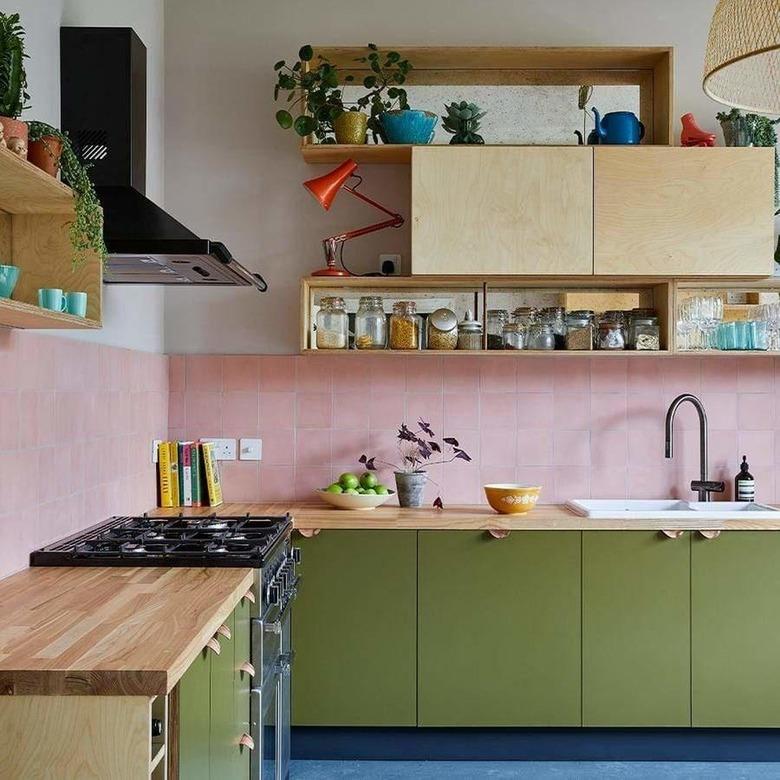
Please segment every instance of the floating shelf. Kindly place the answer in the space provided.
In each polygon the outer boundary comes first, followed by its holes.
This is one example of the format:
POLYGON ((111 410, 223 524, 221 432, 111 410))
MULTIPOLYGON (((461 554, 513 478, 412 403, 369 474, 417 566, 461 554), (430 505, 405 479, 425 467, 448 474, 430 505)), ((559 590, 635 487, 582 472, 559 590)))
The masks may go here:
POLYGON ((56 179, 30 163, 4 148, 0 148, 0 209, 7 214, 73 214, 73 194, 71 189, 56 179))
POLYGON ((90 319, 44 309, 36 305, 9 299, 0 299, 0 324, 9 327, 28 329, 97 329, 101 327, 100 323, 90 319))
MULTIPOLYGON (((621 350, 430 350, 426 349, 420 350, 375 350, 303 349, 302 355, 337 356, 348 355, 357 360, 377 356, 421 358, 426 357, 430 358, 439 357, 449 358, 462 357, 500 357, 508 359, 521 359, 533 357, 553 358, 558 357, 574 358, 579 357, 597 357, 614 358, 619 357, 648 358, 672 355, 668 350, 649 351, 621 350)), ((679 353, 688 355, 697 353, 679 353)))

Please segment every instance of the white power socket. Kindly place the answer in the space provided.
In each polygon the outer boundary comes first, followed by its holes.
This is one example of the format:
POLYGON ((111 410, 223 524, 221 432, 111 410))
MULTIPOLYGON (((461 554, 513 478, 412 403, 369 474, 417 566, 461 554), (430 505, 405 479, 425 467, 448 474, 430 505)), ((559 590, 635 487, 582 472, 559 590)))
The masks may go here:
POLYGON ((222 461, 233 461, 237 459, 236 439, 220 438, 207 438, 203 437, 201 441, 211 442, 215 444, 214 451, 216 459, 222 461))
POLYGON ((258 438, 241 438, 239 441, 239 459, 245 461, 258 461, 262 460, 262 440, 258 438))

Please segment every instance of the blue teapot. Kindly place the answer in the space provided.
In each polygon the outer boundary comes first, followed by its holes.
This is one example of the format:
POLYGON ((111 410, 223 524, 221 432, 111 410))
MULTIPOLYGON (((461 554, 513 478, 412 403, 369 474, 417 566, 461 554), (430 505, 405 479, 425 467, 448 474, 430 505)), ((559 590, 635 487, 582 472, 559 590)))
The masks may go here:
POLYGON ((633 112, 627 111, 610 112, 602 117, 597 109, 592 108, 595 120, 595 130, 601 144, 622 145, 637 145, 645 134, 645 127, 633 112))

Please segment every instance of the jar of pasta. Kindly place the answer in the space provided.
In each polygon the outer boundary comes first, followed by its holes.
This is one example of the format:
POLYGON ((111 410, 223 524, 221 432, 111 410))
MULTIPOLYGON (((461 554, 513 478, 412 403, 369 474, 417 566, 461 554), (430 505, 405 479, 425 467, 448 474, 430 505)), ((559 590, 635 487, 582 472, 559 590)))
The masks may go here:
POLYGON ((348 316, 346 311, 344 299, 340 297, 323 297, 320 303, 320 307, 316 317, 316 343, 317 349, 346 349, 348 345, 348 316))
POLYGON ((421 339, 422 319, 416 312, 416 303, 412 301, 399 301, 394 304, 390 322, 389 347, 394 350, 417 350, 421 348, 421 339))

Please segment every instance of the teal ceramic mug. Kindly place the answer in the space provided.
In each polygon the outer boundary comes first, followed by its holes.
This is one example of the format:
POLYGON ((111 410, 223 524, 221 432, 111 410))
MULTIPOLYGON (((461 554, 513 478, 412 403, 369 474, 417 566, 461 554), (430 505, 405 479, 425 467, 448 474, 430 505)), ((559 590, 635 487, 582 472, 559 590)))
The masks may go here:
POLYGON ((66 301, 62 290, 57 288, 40 288, 38 291, 38 305, 42 308, 63 313, 66 309, 66 301))
POLYGON ((87 292, 67 292, 65 295, 66 307, 66 311, 74 316, 85 317, 87 309, 87 292))
POLYGON ((20 273, 20 268, 12 265, 0 265, 0 298, 10 298, 16 286, 20 273))

